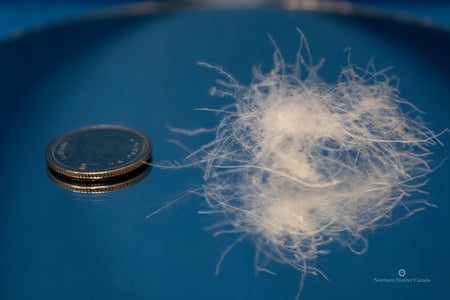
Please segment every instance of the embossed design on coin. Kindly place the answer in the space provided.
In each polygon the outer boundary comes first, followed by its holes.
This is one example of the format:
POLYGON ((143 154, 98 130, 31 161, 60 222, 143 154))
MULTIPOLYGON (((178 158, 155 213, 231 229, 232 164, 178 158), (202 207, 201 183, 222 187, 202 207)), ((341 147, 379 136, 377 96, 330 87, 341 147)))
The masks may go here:
POLYGON ((152 148, 149 140, 146 136, 139 132, 128 128, 110 125, 98 125, 69 132, 58 137, 49 144, 46 150, 45 156, 50 177, 71 185, 90 186, 102 186, 115 185, 140 175, 148 166, 147 162, 150 160, 152 148))

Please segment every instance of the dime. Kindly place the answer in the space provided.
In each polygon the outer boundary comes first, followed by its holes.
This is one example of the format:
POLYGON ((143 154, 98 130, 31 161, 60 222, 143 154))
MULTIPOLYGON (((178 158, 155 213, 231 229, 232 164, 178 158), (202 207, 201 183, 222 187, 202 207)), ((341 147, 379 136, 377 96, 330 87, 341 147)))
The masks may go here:
POLYGON ((97 125, 72 131, 62 135, 57 138, 50 143, 47 148, 45 154, 49 174, 52 179, 56 178, 60 181, 67 182, 71 184, 86 186, 117 184, 121 182, 130 180, 133 177, 140 175, 148 165, 151 155, 152 148, 151 143, 147 137, 140 132, 124 127, 109 125, 97 125))

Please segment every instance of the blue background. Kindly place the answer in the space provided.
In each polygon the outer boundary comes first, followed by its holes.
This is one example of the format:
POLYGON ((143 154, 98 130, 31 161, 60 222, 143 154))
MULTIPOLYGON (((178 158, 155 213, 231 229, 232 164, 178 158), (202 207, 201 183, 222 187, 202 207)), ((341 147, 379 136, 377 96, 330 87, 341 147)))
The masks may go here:
MULTIPOLYGON (((0 3, 0 37, 7 36, 18 31, 27 30, 34 27, 75 18, 101 10, 131 3, 146 2, 142 0, 41 0, 2 0, 0 3)), ((410 15, 448 26, 450 26, 450 2, 447 0, 398 0, 394 1, 388 0, 353 0, 348 2, 363 5, 399 14, 410 15)), ((260 0, 260 2, 270 1, 272 0, 260 0)), ((156 2, 165 2, 163 1, 153 1, 156 2)), ((258 2, 258 0, 254 0, 253 2, 258 2)), ((209 2, 216 2, 212 0, 209 2)))
MULTIPOLYGON (((196 214, 207 207, 202 198, 193 196, 146 221, 145 216, 165 203, 181 196, 189 189, 202 183, 200 170, 165 171, 155 168, 145 180, 130 188, 103 195, 82 195, 59 189, 48 180, 43 156, 47 144, 55 137, 69 130, 95 124, 117 124, 131 127, 145 133, 153 142, 155 162, 178 159, 186 154, 167 141, 171 138, 181 138, 167 131, 166 124, 184 128, 211 127, 218 122, 213 114, 192 110, 198 107, 221 107, 225 101, 208 95, 208 90, 219 76, 212 71, 197 66, 196 61, 202 60, 223 66, 243 83, 250 83, 252 66, 261 64, 264 71, 271 69, 273 48, 267 37, 268 32, 274 37, 286 59, 293 61, 300 40, 295 28, 301 27, 309 41, 314 60, 326 57, 326 63, 319 73, 328 83, 336 82, 340 67, 346 64, 347 57, 343 49, 352 47, 352 63, 364 66, 371 57, 379 69, 394 66, 390 74, 399 76, 401 95, 427 113, 422 117, 436 133, 449 126, 449 98, 450 37, 448 31, 398 19, 274 10, 243 10, 211 11, 205 10, 80 20, 29 32, 21 36, 4 40, 0 45, 1 155, 3 162, 1 177, 3 195, 0 208, 1 236, 1 299, 294 299, 301 275, 287 266, 274 264, 268 267, 278 275, 254 274, 254 247, 251 240, 246 240, 236 246, 225 259, 218 277, 213 273, 221 253, 236 237, 213 238, 209 226, 221 220, 216 217, 196 214)), ((334 244, 330 255, 319 257, 316 264, 331 280, 310 276, 306 278, 302 299, 444 299, 449 295, 450 243, 449 164, 445 163, 430 176, 424 198, 440 207, 427 210, 395 226, 369 233, 369 250, 360 257, 334 244), (374 284, 373 278, 396 277, 400 268, 406 269, 407 277, 430 277, 430 284, 374 284)), ((182 140, 194 149, 210 140, 212 136, 200 136, 182 140)), ((448 147, 433 147, 435 166, 448 156, 448 147)), ((448 134, 441 139, 448 146, 448 134)), ((82 12, 68 9, 75 15, 82 12)))

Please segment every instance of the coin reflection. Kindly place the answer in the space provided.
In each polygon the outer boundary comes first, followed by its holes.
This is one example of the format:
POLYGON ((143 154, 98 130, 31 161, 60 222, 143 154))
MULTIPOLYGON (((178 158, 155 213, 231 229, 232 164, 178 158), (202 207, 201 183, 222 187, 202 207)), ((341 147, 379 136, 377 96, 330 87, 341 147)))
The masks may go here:
POLYGON ((124 175, 118 176, 105 180, 75 180, 57 173, 47 167, 47 172, 48 176, 53 183, 62 188, 77 193, 105 193, 127 188, 143 180, 151 171, 151 159, 148 163, 144 164, 139 168, 132 172, 124 175))

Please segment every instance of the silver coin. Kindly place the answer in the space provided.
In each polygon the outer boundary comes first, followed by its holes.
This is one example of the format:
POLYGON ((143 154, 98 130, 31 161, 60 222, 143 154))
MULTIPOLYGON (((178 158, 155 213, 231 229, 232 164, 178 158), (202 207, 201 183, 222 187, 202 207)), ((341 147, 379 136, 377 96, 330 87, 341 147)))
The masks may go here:
POLYGON ((55 139, 48 145, 45 155, 49 171, 55 175, 70 180, 78 180, 103 181, 132 173, 146 165, 151 156, 152 147, 148 138, 140 132, 124 127, 109 125, 100 125, 80 129, 66 133, 55 139))

